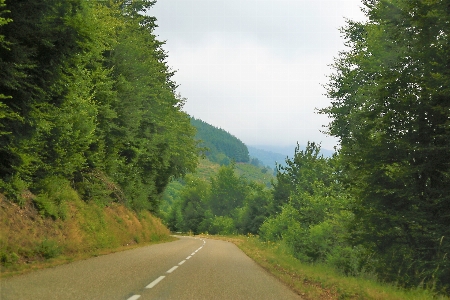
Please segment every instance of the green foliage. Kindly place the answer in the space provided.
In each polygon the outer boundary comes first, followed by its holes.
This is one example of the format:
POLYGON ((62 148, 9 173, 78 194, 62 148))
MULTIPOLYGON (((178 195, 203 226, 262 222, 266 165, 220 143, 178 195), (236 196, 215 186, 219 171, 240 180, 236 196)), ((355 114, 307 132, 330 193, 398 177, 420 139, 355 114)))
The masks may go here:
MULTIPOLYGON (((260 236, 263 240, 270 241, 277 241, 282 239, 285 232, 290 231, 297 229, 300 219, 300 214, 291 204, 287 204, 282 207, 282 209, 280 213, 265 220, 261 226, 259 232, 260 236), (295 226, 295 228, 290 229, 291 226, 295 226)), ((296 235, 294 232, 293 239, 296 235)))
POLYGON ((331 106, 321 111, 332 118, 328 133, 339 138, 341 142, 340 154, 345 174, 345 182, 357 201, 353 207, 355 218, 352 231, 353 244, 368 247, 378 262, 377 270, 381 280, 394 281, 409 287, 423 285, 449 292, 450 272, 450 261, 443 258, 443 253, 450 253, 450 205, 450 133, 449 120, 450 116, 449 31, 450 12, 446 1, 421 1, 392 0, 388 1, 364 1, 368 22, 349 22, 343 31, 349 50, 342 52, 334 64, 335 73, 330 78, 328 94, 332 101, 331 106))
POLYGON ((320 147, 313 143, 309 143, 304 151, 299 151, 299 146, 295 150, 294 158, 286 160, 286 167, 278 167, 277 181, 273 189, 274 205, 271 209, 271 216, 264 221, 259 230, 261 239, 265 241, 281 241, 294 256, 304 262, 313 263, 325 263, 348 275, 359 275, 364 270, 369 270, 372 262, 369 258, 363 247, 352 247, 349 242, 350 236, 347 228, 354 220, 354 216, 349 209, 353 203, 352 199, 343 188, 341 182, 342 171, 339 167, 339 157, 327 158, 319 155, 320 147))
POLYGON ((202 180, 195 178, 191 176, 186 176, 186 185, 181 194, 181 200, 180 211, 183 217, 183 221, 181 226, 181 230, 186 232, 191 231, 196 234, 201 232, 201 224, 205 218, 206 205, 209 198, 210 188, 208 183, 202 180))
POLYGON ((211 178, 211 196, 209 204, 214 215, 223 216, 230 216, 235 208, 242 206, 243 203, 246 196, 246 182, 237 176, 234 171, 234 165, 229 166, 222 166, 215 177, 211 178))
POLYGON ((18 262, 18 261, 20 257, 14 252, 7 252, 1 251, 0 254, 0 264, 3 266, 9 266, 13 265, 18 262))
MULTIPOLYGON (((303 194, 306 196, 314 194, 315 186, 318 182, 326 187, 330 186, 332 173, 327 159, 322 156, 319 156, 321 146, 309 141, 305 150, 300 150, 299 144, 295 149, 294 155, 292 159, 286 158, 286 165, 278 165, 277 180, 274 185, 273 196, 274 194, 275 209, 278 210, 283 204, 287 203, 292 192, 303 194)), ((302 206, 302 203, 298 203, 298 207, 302 206)), ((301 197, 298 198, 299 202, 301 202, 301 197)))
POLYGON ((200 170, 194 174, 189 174, 182 180, 175 181, 170 184, 164 195, 165 200, 163 216, 168 227, 173 231, 179 231, 196 233, 229 234, 240 232, 245 233, 257 233, 260 225, 269 214, 270 207, 272 207, 271 194, 264 184, 248 181, 245 177, 252 177, 255 170, 261 175, 261 169, 248 165, 252 168, 252 172, 247 173, 244 164, 225 166, 216 165, 202 161, 200 165, 200 170), (210 175, 208 181, 205 177, 204 173, 210 175))
POLYGON ((2 190, 8 197, 16 202, 21 206, 25 205, 26 199, 22 196, 22 192, 29 188, 29 184, 20 178, 18 177, 20 176, 14 175, 16 176, 11 176, 8 181, 3 181, 5 180, 0 179, 0 190, 2 190))
POLYGON ((43 258, 48 259, 57 257, 61 252, 62 250, 57 241, 45 238, 36 248, 36 253, 37 253, 43 257, 43 258))
POLYGON ((253 183, 248 185, 247 189, 247 193, 243 205, 240 209, 237 214, 236 225, 240 233, 246 233, 257 234, 261 225, 262 225, 264 221, 269 215, 272 200, 270 191, 260 184, 253 183))
POLYGON ((213 234, 228 235, 236 233, 236 227, 234 223, 234 221, 231 217, 223 216, 215 216, 212 220, 211 224, 209 228, 208 233, 213 234))
POLYGON ((34 198, 34 202, 42 215, 48 216, 57 219, 57 218, 66 219, 68 212, 68 203, 77 201, 79 198, 78 193, 71 187, 69 182, 66 179, 58 177, 47 177, 35 184, 34 190, 37 196, 34 198))
POLYGON ((145 209, 157 212, 163 190, 171 179, 193 171, 197 163, 197 143, 194 139, 195 132, 188 115, 182 111, 184 101, 175 94, 176 85, 171 79, 173 74, 165 63, 166 53, 152 32, 156 25, 153 17, 143 15, 155 2, 147 0, 114 2, 73 0, 11 1, 6 4, 1 0, 0 5, 0 66, 2 73, 0 80, 0 189, 9 197, 23 203, 20 194, 29 187, 40 193, 35 201, 45 214, 57 217, 58 196, 40 191, 49 188, 46 182, 58 177, 71 182, 85 200, 93 200, 103 205, 113 201, 124 203, 137 210, 145 209))

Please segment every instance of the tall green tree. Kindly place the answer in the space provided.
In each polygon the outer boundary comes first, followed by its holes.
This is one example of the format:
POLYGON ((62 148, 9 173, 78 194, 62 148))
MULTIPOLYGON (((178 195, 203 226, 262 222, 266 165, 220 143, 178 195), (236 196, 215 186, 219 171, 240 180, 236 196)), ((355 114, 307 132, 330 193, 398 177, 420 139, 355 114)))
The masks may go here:
POLYGON ((404 0, 365 0, 364 4, 367 21, 361 22, 349 21, 343 32, 349 50, 341 52, 334 65, 335 73, 331 76, 328 85, 328 95, 332 100, 332 105, 321 111, 332 118, 328 133, 339 138, 341 145, 340 153, 349 185, 357 200, 354 209, 356 219, 353 230, 354 242, 368 246, 379 260, 378 270, 381 278, 400 282, 406 285, 429 283, 448 291, 450 279, 450 267, 448 257, 450 249, 450 138, 450 8, 448 1, 404 0))
POLYGON ((1 27, 1 34, 6 38, 7 46, 0 49, 1 64, 0 93, 9 96, 1 102, 17 118, 2 119, 2 127, 7 128, 10 134, 1 136, 1 146, 2 157, 0 170, 3 178, 19 177, 31 183, 35 178, 52 172, 67 175, 83 164, 82 152, 88 147, 94 127, 95 108, 89 93, 91 86, 88 75, 83 69, 82 62, 85 56, 77 57, 77 54, 90 51, 90 45, 84 35, 80 34, 84 25, 81 18, 86 6, 83 1, 61 1, 57 0, 35 1, 19 1, 7 2, 9 14, 13 21, 1 27))
POLYGON ((209 198, 210 192, 210 188, 208 183, 200 179, 188 175, 186 178, 186 185, 182 191, 181 195, 180 204, 180 209, 183 221, 180 229, 185 232, 191 231, 197 234, 201 232, 201 226, 204 221, 206 216, 207 204, 209 198))
POLYGON ((292 195, 305 193, 311 196, 314 192, 315 183, 320 182, 326 185, 330 185, 332 172, 330 168, 328 160, 321 155, 319 155, 321 146, 313 142, 309 142, 304 150, 300 150, 299 144, 295 149, 293 159, 286 159, 286 166, 280 165, 277 168, 277 180, 273 184, 274 210, 278 212, 281 210, 282 205, 288 203, 292 195))
POLYGON ((231 216, 235 209, 242 206, 247 193, 246 182, 235 174, 234 170, 234 166, 233 164, 229 166, 222 166, 215 177, 211 178, 211 191, 210 206, 213 214, 219 216, 231 216))

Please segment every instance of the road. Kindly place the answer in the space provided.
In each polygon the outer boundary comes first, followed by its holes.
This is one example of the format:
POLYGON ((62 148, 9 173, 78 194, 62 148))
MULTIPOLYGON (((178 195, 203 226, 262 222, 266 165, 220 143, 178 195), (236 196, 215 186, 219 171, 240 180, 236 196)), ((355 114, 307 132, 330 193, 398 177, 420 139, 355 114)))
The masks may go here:
POLYGON ((89 259, 34 272, 24 275, 0 280, 0 300, 33 299, 117 299, 124 300, 167 299, 298 299, 301 298, 260 267, 233 244, 228 242, 190 237, 180 237, 178 241, 148 246, 89 259))

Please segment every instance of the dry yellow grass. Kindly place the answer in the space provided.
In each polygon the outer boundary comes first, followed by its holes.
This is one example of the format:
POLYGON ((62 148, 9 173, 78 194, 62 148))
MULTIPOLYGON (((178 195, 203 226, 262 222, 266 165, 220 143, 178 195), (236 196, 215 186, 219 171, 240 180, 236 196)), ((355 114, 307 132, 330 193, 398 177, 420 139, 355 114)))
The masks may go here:
POLYGON ((92 256, 114 252, 146 244, 171 240, 170 231, 162 224, 160 220, 146 211, 139 213, 134 212, 119 204, 113 204, 106 207, 100 207, 93 203, 89 203, 79 200, 68 203, 68 212, 65 219, 54 219, 42 216, 33 204, 31 197, 23 207, 6 200, 4 196, 0 194, 0 243, 1 277, 24 272, 32 269, 46 267, 92 256))

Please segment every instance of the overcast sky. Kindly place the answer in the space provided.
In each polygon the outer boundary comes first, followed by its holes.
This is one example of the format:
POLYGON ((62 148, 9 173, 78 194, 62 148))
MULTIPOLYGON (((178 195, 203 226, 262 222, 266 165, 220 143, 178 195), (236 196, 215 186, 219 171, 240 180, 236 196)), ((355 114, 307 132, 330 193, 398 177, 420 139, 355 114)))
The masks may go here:
POLYGON ((329 66, 340 50, 345 49, 338 29, 345 24, 345 18, 359 20, 363 19, 360 0, 159 0, 149 13, 157 18, 159 27, 154 33, 167 42, 164 48, 168 53, 167 63, 176 73, 174 79, 179 85, 178 92, 187 100, 184 110, 191 115, 229 132, 249 145, 295 145, 297 141, 303 146, 307 141, 322 142, 322 148, 331 149, 337 144, 337 140, 320 132, 329 121, 325 116, 316 113, 314 109, 328 106, 329 100, 324 96, 325 90, 321 85, 328 81, 326 74, 333 72, 329 66))

